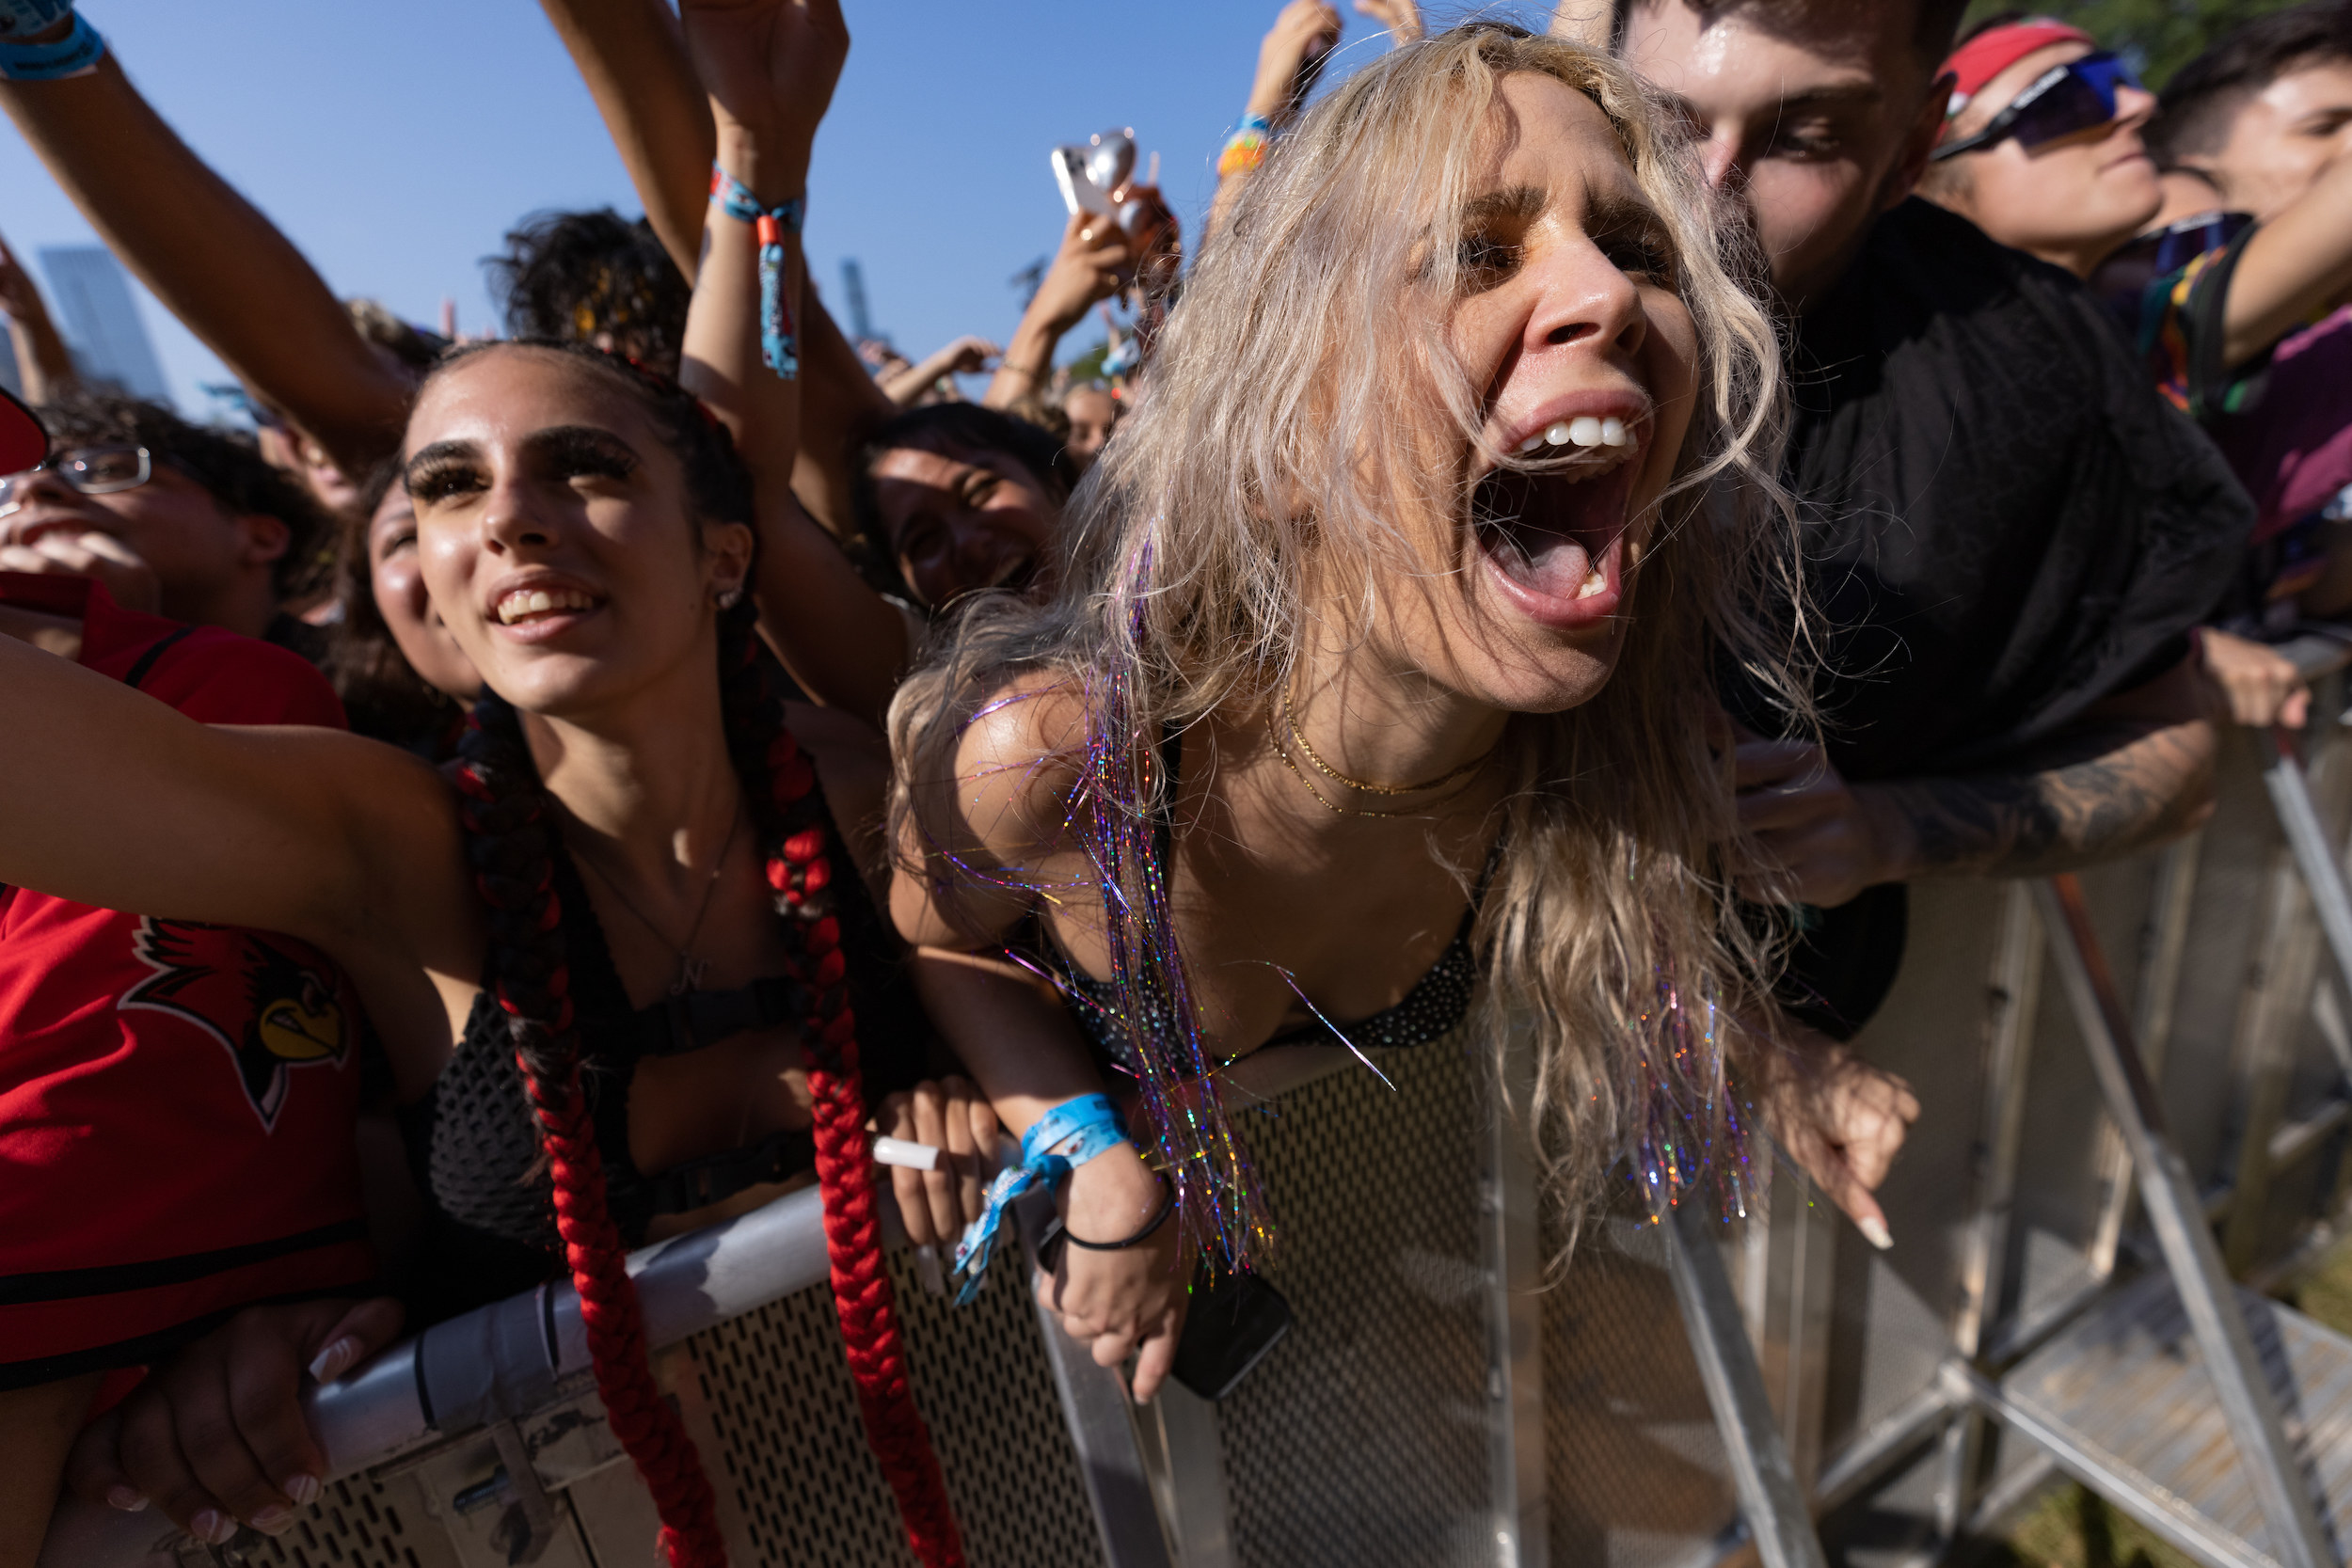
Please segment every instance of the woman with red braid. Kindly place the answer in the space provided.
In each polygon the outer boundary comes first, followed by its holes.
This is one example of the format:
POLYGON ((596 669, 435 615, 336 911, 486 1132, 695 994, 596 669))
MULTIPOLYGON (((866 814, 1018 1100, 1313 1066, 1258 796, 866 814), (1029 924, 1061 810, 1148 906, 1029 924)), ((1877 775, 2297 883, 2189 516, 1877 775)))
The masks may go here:
MULTIPOLYGON (((877 1235, 865 1095, 915 1077, 917 1028, 892 1022, 874 964, 882 926, 841 824, 874 821, 886 771, 871 734, 851 721, 769 700, 749 657, 756 551, 752 492, 725 432, 676 388, 589 349, 507 342, 453 355, 421 387, 402 451, 432 603, 485 683, 450 778, 389 747, 326 732, 211 730, 57 660, 0 639, 0 733, 44 735, 40 759, 0 748, 0 880, 143 913, 282 929, 341 962, 388 1041, 443 1266, 485 1294, 567 1272, 580 1292, 603 1404, 659 1504, 669 1562, 723 1561, 710 1487, 677 1418, 653 1386, 625 1249, 764 1198, 813 1163, 824 1191, 835 1293, 867 1428, 922 1561, 961 1560, 942 1481, 909 1391, 877 1235)), ((790 327, 803 277, 792 214, 847 38, 833 0, 700 0, 684 8, 696 54, 739 74, 716 80, 723 171, 704 282, 760 298, 771 396, 790 406, 790 327)), ((127 1403, 119 1434, 72 1483, 97 1496, 131 1487, 181 1523, 208 1508, 245 1521, 282 1506, 316 1454, 290 1397, 248 1398, 258 1383, 292 1393, 294 1348, 224 1357, 214 1411, 127 1403), (229 1436, 183 1450, 176 1433, 209 1428, 229 1436)), ((976 1117, 948 1116, 940 1139, 969 1150, 976 1117)))

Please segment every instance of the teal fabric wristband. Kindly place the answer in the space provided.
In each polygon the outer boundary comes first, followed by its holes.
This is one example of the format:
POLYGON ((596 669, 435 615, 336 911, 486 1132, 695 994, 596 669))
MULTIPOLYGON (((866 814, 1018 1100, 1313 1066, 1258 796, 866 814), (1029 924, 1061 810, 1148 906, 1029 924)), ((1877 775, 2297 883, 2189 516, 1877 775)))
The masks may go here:
POLYGON ((92 72, 104 53, 103 40, 85 17, 75 14, 72 31, 63 39, 41 44, 0 41, 0 78, 19 82, 58 80, 92 72))

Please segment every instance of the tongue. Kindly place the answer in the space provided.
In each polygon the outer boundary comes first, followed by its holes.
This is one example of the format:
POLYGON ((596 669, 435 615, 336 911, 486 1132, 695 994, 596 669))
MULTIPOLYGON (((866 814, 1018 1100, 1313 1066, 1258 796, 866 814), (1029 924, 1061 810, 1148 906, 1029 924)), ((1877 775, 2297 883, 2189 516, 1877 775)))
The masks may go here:
POLYGON ((1556 479, 1501 470, 1481 483, 1477 495, 1476 531, 1482 546, 1508 576, 1533 591, 1549 597, 1573 598, 1579 594, 1594 568, 1591 552, 1577 526, 1581 511, 1576 486, 1556 479))

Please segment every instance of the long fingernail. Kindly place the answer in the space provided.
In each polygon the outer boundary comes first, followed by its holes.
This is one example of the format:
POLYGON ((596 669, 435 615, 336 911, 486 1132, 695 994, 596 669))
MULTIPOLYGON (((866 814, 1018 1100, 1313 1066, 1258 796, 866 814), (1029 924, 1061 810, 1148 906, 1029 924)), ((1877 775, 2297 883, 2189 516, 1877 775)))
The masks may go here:
POLYGON ((236 1522, 216 1511, 208 1509, 198 1513, 190 1521, 190 1532, 201 1541, 214 1545, 225 1544, 235 1536, 237 1528, 236 1522))
POLYGON ((946 1292, 945 1278, 937 1248, 934 1244, 925 1244, 914 1249, 915 1267, 919 1282, 927 1293, 934 1297, 944 1297, 946 1292))
POLYGON ((320 1478, 307 1474, 297 1474, 282 1483, 281 1488, 296 1505, 307 1506, 316 1501, 323 1489, 320 1478))
POLYGON ((254 1528, 272 1536, 280 1535, 293 1527, 295 1519, 293 1510, 281 1505, 270 1505, 255 1513, 247 1522, 254 1528))
POLYGON ((325 1384, 340 1376, 357 1359, 360 1348, 356 1338, 347 1335, 337 1339, 323 1349, 309 1366, 309 1373, 315 1382, 325 1384))
POLYGON ((1893 1243, 1890 1232, 1883 1218, 1873 1215, 1863 1218, 1856 1222, 1859 1229, 1875 1248, 1883 1251, 1890 1249, 1893 1243))
POLYGON ((148 1507, 150 1499, 143 1494, 132 1487, 124 1484, 117 1484, 108 1488, 104 1497, 109 1506, 119 1511, 133 1513, 142 1511, 148 1507))

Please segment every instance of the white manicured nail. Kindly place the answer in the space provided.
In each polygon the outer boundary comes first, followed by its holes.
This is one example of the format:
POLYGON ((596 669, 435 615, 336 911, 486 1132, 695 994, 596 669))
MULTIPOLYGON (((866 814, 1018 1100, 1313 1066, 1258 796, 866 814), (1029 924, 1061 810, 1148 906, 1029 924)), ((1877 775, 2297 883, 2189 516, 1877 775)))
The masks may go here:
POLYGON ((1856 1221, 1858 1227, 1874 1247, 1883 1251, 1890 1249, 1893 1243, 1890 1232, 1883 1218, 1873 1215, 1856 1221))

